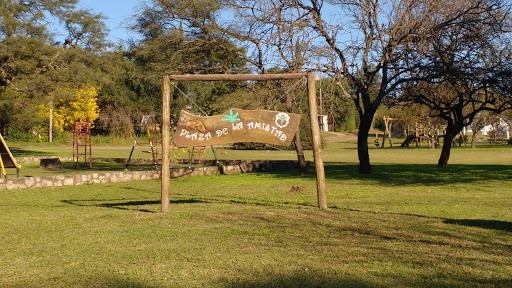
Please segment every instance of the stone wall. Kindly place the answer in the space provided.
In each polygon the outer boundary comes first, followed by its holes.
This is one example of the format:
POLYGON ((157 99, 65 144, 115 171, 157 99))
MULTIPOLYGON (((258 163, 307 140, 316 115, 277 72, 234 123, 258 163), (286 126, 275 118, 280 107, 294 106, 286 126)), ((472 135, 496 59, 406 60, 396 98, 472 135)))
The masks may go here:
MULTIPOLYGON (((31 156, 29 157, 18 157, 15 159, 18 164, 35 162, 39 162, 41 159, 54 158, 58 158, 62 161, 73 161, 72 157, 49 156, 31 156)), ((125 163, 127 162, 127 158, 106 158, 94 157, 93 156, 92 161, 105 162, 110 162, 125 163)), ((140 158, 142 159, 131 159, 130 163, 146 164, 150 164, 152 163, 152 159, 146 159, 140 158)), ((83 159, 81 159, 82 163, 83 159)))
MULTIPOLYGON (((131 171, 87 174, 77 175, 33 177, 12 178, 0 179, 0 190, 22 189, 44 187, 55 187, 75 185, 83 185, 99 183, 109 183, 156 179, 161 178, 161 170, 153 170, 151 171, 131 171)), ((223 160, 218 162, 218 166, 197 167, 189 168, 171 168, 171 178, 190 176, 215 175, 221 174, 228 175, 243 173, 290 169, 297 167, 297 161, 250 160, 223 160)), ((97 158, 93 158, 97 161, 104 161, 97 158)), ((42 159, 48 157, 38 157, 42 159)), ((211 164, 216 163, 213 160, 211 164)), ((63 157, 60 159, 67 159, 63 157)))
POLYGON ((54 187, 89 184, 100 183, 105 183, 124 182, 138 180, 160 179, 160 171, 129 171, 127 172, 95 173, 91 174, 73 175, 65 175, 67 176, 59 175, 55 176, 33 177, 12 178, 2 179, 0 181, 0 190, 20 189, 44 187, 54 187))

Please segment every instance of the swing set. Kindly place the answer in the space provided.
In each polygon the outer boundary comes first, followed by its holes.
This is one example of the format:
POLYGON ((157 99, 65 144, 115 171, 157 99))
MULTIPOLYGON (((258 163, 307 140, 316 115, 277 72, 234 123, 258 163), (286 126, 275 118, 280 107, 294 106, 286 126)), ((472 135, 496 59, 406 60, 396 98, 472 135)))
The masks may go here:
MULTIPOLYGON (((145 153, 151 153, 152 157, 152 164, 156 167, 158 164, 159 158, 159 154, 158 150, 159 146, 159 138, 160 125, 157 119, 162 117, 159 115, 143 115, 140 123, 137 129, 135 140, 126 164, 125 169, 127 169, 131 161, 138 139, 144 134, 144 129, 150 143, 138 143, 149 145, 149 150, 141 151, 145 153)), ((204 162, 205 148, 204 146, 186 148, 182 147, 178 147, 171 142, 172 154, 175 163, 182 164, 188 164, 190 168, 192 164, 200 164, 204 162)), ((212 150, 216 160, 217 158, 215 150, 212 145, 212 150)))
POLYGON ((137 144, 138 139, 142 134, 143 129, 145 129, 149 142, 149 146, 150 150, 144 150, 143 153, 151 153, 152 157, 152 164, 156 166, 158 163, 158 135, 159 125, 157 119, 161 116, 157 115, 143 115, 140 123, 137 129, 135 140, 130 153, 125 169, 127 169, 129 165, 134 151, 137 144))
POLYGON ((178 147, 171 142, 172 153, 175 163, 182 164, 189 164, 189 168, 193 164, 202 164, 204 161, 205 150, 205 146, 200 146, 187 148, 183 147, 178 147))
MULTIPOLYGON (((186 148, 182 147, 177 147, 171 140, 171 147, 174 160, 177 163, 188 163, 190 168, 192 164, 200 164, 204 162, 205 146, 198 146, 186 148)), ((206 112, 182 90, 176 85, 173 83, 173 88, 180 92, 184 96, 188 99, 190 103, 194 105, 201 113, 202 116, 207 116, 206 112)), ((211 147, 216 163, 218 164, 218 160, 215 149, 212 144, 211 147)))

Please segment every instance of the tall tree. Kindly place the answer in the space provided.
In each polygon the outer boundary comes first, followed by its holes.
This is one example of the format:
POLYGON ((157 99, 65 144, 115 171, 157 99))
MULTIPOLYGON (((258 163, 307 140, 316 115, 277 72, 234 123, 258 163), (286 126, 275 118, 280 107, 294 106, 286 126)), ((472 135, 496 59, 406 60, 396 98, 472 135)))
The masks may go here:
MULTIPOLYGON (((407 62, 405 56, 411 43, 424 42, 429 35, 448 29, 459 27, 466 24, 459 19, 467 17, 476 17, 476 22, 487 20, 477 16, 489 12, 489 1, 456 1, 449 4, 444 1, 418 1, 414 0, 380 1, 365 0, 347 1, 313 1, 294 1, 293 9, 303 9, 302 18, 305 24, 318 33, 325 41, 337 60, 328 70, 338 73, 349 82, 354 96, 353 98, 361 119, 358 137, 358 152, 360 163, 360 173, 370 173, 371 169, 367 142, 368 134, 375 112, 385 98, 395 95, 404 84, 415 80, 419 75, 409 73, 421 68, 429 59, 424 58, 415 62, 407 62), (375 86, 377 92, 373 94, 371 90, 375 86), (332 14, 333 9, 338 12, 332 14)), ((460 33, 468 32, 458 29, 460 33)))
MULTIPOLYGON (((512 77, 512 54, 510 48, 510 7, 503 1, 479 0, 481 1, 462 1, 458 4, 460 13, 467 11, 473 12, 461 14, 452 24, 427 35, 421 42, 409 47, 407 62, 423 63, 419 69, 415 71, 418 81, 407 83, 403 99, 407 101, 423 104, 429 107, 433 116, 443 118, 446 124, 446 131, 444 137, 444 142, 437 166, 443 167, 447 165, 449 160, 452 142, 464 127, 472 123, 476 115, 483 111, 499 112, 512 108, 512 96, 509 84, 512 77)), ((433 21, 437 23, 445 11, 438 11, 437 14, 431 14, 433 21)))
MULTIPOLYGON (((142 36, 142 40, 137 43, 133 43, 128 52, 128 57, 133 60, 140 73, 139 79, 147 84, 145 89, 151 89, 160 90, 161 76, 167 74, 180 74, 189 73, 193 74, 224 73, 231 71, 245 71, 246 66, 245 60, 237 55, 245 53, 222 35, 206 34, 199 30, 191 28, 188 23, 175 16, 176 9, 191 21, 209 21, 215 17, 215 13, 218 6, 214 1, 205 1, 200 5, 194 1, 154 1, 149 5, 145 6, 140 16, 136 18, 132 28, 142 36)), ((173 103, 178 103, 181 109, 186 105, 190 105, 199 112, 211 113, 211 103, 216 94, 225 89, 232 89, 224 83, 181 83, 173 95, 173 103)), ((179 109, 172 112, 177 113, 179 109)))
POLYGON ((490 124, 491 120, 491 115, 490 111, 480 111, 479 113, 475 115, 471 124, 470 125, 472 132, 472 137, 471 148, 476 148, 477 137, 481 130, 486 126, 490 124))
POLYGON ((0 7, 0 97, 10 96, 18 109, 28 110, 38 106, 38 102, 47 101, 50 96, 58 96, 53 93, 63 86, 76 88, 85 83, 96 85, 101 77, 97 72, 100 66, 96 52, 105 46, 104 34, 97 32, 106 30, 100 16, 82 11, 75 11, 77 0, 51 0, 13 1, 1 1, 0 7), (56 44, 52 31, 48 31, 48 22, 55 19, 62 23, 66 22, 83 36, 75 41, 75 45, 73 49, 56 44), (93 26, 97 28, 91 30, 93 26))
POLYGON ((360 117, 358 140, 359 173, 372 173, 368 149, 368 134, 376 111, 386 98, 394 98, 409 83, 424 77, 421 71, 428 68, 436 60, 414 53, 418 47, 427 46, 431 37, 447 31, 458 31, 470 38, 472 32, 466 25, 485 25, 495 8, 503 6, 503 0, 476 0, 447 2, 440 0, 390 0, 386 1, 366 0, 345 1, 299 0, 290 1, 272 0, 231 0, 226 1, 198 0, 194 1, 153 1, 156 8, 146 19, 164 19, 163 23, 174 26, 183 25, 185 32, 209 36, 206 39, 232 39, 237 47, 244 47, 245 51, 236 51, 221 44, 221 48, 247 60, 261 73, 270 67, 296 68, 315 68, 346 80, 350 87, 344 94, 353 100, 360 117), (295 65, 296 58, 290 57, 297 50, 312 57, 302 57, 300 66, 295 65))
POLYGON ((392 0, 386 1, 364 0, 346 1, 298 0, 290 1, 270 0, 262 1, 232 0, 222 2, 234 11, 232 15, 234 21, 214 22, 216 21, 194 22, 196 29, 207 30, 234 38, 250 52, 250 62, 260 70, 273 61, 286 65, 285 55, 293 49, 283 50, 283 47, 295 47, 293 38, 288 36, 298 32, 308 40, 300 42, 310 44, 301 47, 304 52, 311 55, 302 67, 316 68, 323 72, 345 79, 350 87, 345 92, 346 97, 352 99, 358 111, 360 120, 358 139, 359 172, 364 174, 372 173, 368 151, 368 135, 375 113, 385 98, 394 97, 405 83, 415 80, 418 75, 410 74, 424 63, 414 62, 415 66, 411 66, 409 62, 404 61, 409 44, 419 42, 433 32, 458 25, 457 19, 464 15, 478 14, 487 9, 486 0, 470 0, 475 5, 468 7, 461 5, 469 1, 455 1, 449 5, 440 0, 392 0))

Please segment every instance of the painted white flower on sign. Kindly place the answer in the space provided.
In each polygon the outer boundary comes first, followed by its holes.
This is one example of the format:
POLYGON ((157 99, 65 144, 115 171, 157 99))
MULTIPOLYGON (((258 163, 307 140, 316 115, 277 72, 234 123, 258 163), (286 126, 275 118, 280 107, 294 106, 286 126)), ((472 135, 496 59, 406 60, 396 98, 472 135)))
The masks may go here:
POLYGON ((276 119, 275 122, 277 126, 281 128, 285 127, 289 124, 290 118, 290 117, 288 114, 281 112, 276 115, 276 119))

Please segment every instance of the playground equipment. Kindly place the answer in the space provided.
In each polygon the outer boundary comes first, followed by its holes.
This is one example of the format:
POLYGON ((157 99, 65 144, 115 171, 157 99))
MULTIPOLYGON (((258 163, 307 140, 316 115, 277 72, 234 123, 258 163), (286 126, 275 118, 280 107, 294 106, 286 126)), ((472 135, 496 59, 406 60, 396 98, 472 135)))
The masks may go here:
MULTIPOLYGON (((16 174, 19 179, 19 172, 21 168, 21 166, 17 164, 8 147, 3 138, 1 134, 0 135, 0 140, 2 144, 0 147, 0 165, 4 178, 7 178, 6 168, 14 168, 18 171, 17 172, 16 174)), ((9 175, 13 175, 15 174, 11 174, 9 175)))
POLYGON ((185 148, 180 148, 175 146, 174 143, 171 142, 171 146, 173 157, 176 163, 183 163, 187 160, 189 156, 189 149, 185 148))
POLYGON ((384 148, 385 144, 386 137, 388 138, 390 147, 392 147, 391 135, 391 131, 393 123, 396 119, 394 119, 388 116, 384 116, 383 119, 385 123, 385 130, 383 134, 382 145, 381 143, 381 148, 384 148))
POLYGON ((128 167, 139 137, 140 137, 144 128, 146 129, 146 133, 148 137, 150 150, 146 150, 142 152, 153 154, 152 155, 152 164, 157 166, 158 162, 158 142, 159 136, 158 138, 159 125, 157 119, 160 115, 143 115, 140 123, 138 127, 137 126, 137 131, 134 143, 131 150, 125 169, 128 167))
POLYGON ((90 127, 90 123, 86 122, 75 122, 74 130, 73 135, 73 160, 75 164, 75 161, 78 169, 79 167, 79 162, 80 156, 84 156, 84 161, 86 164, 89 159, 89 168, 92 168, 91 134, 90 127), (89 152, 89 158, 86 157, 89 152), (83 147, 83 153, 82 151, 81 147, 83 147))
MULTIPOLYGON (((159 125, 156 119, 156 118, 161 116, 152 115, 148 115, 150 116, 143 116, 143 119, 141 123, 144 122, 149 142, 149 146, 150 150, 148 150, 142 151, 145 153, 151 153, 152 157, 152 163, 155 165, 159 164, 158 163, 158 135, 159 125)), ((139 132, 140 134, 140 130, 139 128, 139 132)))
POLYGON ((416 145, 416 147, 420 147, 423 140, 427 141, 429 148, 434 148, 439 146, 439 138, 444 137, 443 135, 439 135, 439 131, 430 125, 425 125, 422 123, 415 123, 414 128, 415 129, 411 129, 408 124, 405 130, 405 139, 401 145, 401 147, 409 147, 410 144, 414 142, 416 145))
MULTIPOLYGON (((125 169, 129 166, 134 150, 137 145, 138 138, 142 135, 144 128, 150 143, 138 143, 139 144, 149 144, 150 150, 142 151, 145 153, 151 153, 152 157, 152 165, 158 165, 159 158, 158 145, 160 137, 159 136, 160 126, 157 119, 162 116, 156 115, 143 115, 140 123, 137 129, 136 137, 126 164, 125 169)), ((204 161, 205 147, 180 148, 171 143, 173 157, 176 163, 189 164, 199 164, 204 161)))
POLYGON ((203 162, 204 158, 205 150, 205 146, 197 146, 192 148, 190 152, 189 164, 193 164, 195 163, 200 164, 203 162))
MULTIPOLYGON (((183 148, 177 147, 171 142, 172 155, 176 163, 187 164, 190 166, 193 164, 199 164, 203 163, 204 159, 205 150, 205 146, 199 146, 187 148, 183 148)), ((212 150, 214 151, 212 146, 212 150)))

